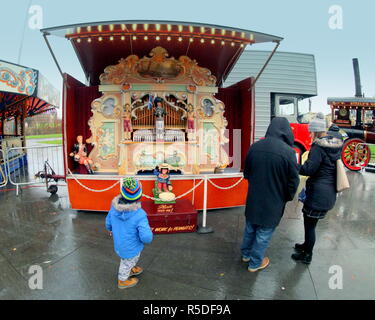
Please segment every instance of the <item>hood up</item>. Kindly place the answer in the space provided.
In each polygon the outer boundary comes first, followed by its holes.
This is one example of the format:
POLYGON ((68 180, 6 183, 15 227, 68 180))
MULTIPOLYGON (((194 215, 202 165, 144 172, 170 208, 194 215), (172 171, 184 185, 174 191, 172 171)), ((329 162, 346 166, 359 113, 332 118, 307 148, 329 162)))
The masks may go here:
POLYGON ((294 142, 294 137, 289 123, 287 119, 282 117, 277 117, 273 118, 267 130, 266 134, 266 138, 270 137, 282 140, 290 146, 293 146, 294 142))
POLYGON ((341 158, 341 150, 343 143, 342 139, 336 138, 338 137, 328 136, 324 136, 326 137, 319 138, 314 141, 314 145, 315 144, 322 148, 327 154, 332 161, 335 161, 341 158))
POLYGON ((342 140, 343 140, 343 136, 340 132, 340 128, 337 125, 333 124, 332 124, 328 130, 327 134, 334 137, 339 139, 342 140))
POLYGON ((121 203, 119 202, 122 197, 121 195, 117 195, 112 201, 112 205, 115 210, 116 210, 116 214, 120 219, 125 220, 133 214, 135 212, 142 207, 140 202, 135 202, 127 204, 121 203))

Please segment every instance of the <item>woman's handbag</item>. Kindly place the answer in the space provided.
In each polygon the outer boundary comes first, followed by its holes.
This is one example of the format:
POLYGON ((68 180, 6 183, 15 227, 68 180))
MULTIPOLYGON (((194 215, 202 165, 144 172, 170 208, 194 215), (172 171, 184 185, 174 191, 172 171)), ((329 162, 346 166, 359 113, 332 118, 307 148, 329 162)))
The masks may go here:
POLYGON ((341 159, 338 159, 336 162, 336 169, 337 173, 336 180, 336 190, 337 192, 341 192, 345 190, 350 188, 350 184, 349 183, 344 165, 341 159))

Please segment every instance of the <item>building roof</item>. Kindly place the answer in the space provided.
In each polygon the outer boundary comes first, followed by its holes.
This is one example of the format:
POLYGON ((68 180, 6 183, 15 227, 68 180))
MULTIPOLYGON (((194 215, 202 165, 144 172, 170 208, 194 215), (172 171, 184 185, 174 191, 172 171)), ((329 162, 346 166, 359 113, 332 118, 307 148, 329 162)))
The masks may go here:
POLYGON ((200 66, 208 68, 217 79, 217 85, 221 86, 244 49, 249 44, 280 41, 284 38, 263 33, 231 27, 191 22, 143 20, 128 20, 124 21, 112 21, 85 23, 47 28, 40 30, 46 35, 53 35, 63 37, 70 41, 77 55, 87 79, 91 85, 99 85, 99 76, 107 66, 116 64, 119 60, 133 54, 142 57, 148 55, 152 48, 159 46, 166 48, 171 57, 178 58, 184 55, 196 60, 200 66))

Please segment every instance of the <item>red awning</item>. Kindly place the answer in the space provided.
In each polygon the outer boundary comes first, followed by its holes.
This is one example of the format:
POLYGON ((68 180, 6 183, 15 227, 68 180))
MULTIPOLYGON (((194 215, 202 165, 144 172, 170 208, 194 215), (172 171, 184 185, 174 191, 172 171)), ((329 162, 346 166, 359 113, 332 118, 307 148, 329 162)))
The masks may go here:
POLYGON ((52 105, 37 97, 32 96, 28 96, 11 93, 5 92, 0 92, 0 119, 10 119, 18 115, 24 114, 25 117, 30 117, 47 111, 56 108, 52 105))
POLYGON ((0 60, 0 120, 10 119, 17 116, 30 117, 54 108, 58 107, 60 98, 59 90, 58 92, 39 71, 34 69, 9 62, 0 60))
POLYGON ((162 46, 169 52, 170 56, 178 59, 181 55, 186 55, 198 62, 199 66, 208 68, 217 79, 217 85, 221 86, 246 46, 250 44, 265 42, 280 42, 282 38, 258 32, 222 26, 196 23, 169 21, 115 21, 111 22, 99 22, 55 27, 40 30, 46 35, 50 34, 64 37, 70 40, 90 84, 95 85, 99 84, 99 76, 107 66, 117 64, 119 60, 133 54, 141 58, 148 55, 153 47, 162 46))

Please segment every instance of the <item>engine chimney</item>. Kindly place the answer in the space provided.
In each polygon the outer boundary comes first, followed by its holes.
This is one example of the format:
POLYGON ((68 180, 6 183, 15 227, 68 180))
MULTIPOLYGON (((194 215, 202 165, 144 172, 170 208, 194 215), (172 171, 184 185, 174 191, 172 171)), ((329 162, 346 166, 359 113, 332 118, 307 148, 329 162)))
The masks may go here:
POLYGON ((355 86, 355 97, 363 97, 362 91, 361 88, 360 74, 359 67, 358 59, 356 58, 354 58, 352 59, 353 63, 354 74, 355 86))

